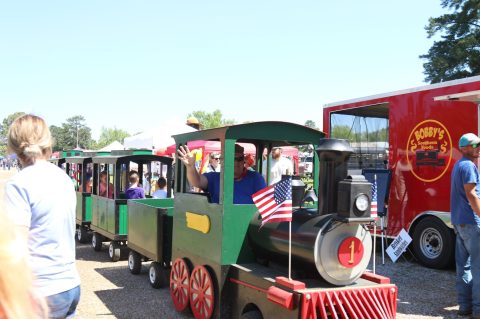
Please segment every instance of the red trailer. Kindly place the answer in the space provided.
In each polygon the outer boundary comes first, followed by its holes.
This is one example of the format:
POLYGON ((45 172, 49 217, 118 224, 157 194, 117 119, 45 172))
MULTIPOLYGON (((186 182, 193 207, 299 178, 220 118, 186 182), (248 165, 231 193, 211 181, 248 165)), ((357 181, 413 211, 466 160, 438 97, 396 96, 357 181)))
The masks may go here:
POLYGON ((345 101, 325 105, 323 111, 323 128, 330 136, 335 125, 343 116, 384 119, 388 122, 388 160, 384 164, 391 176, 385 198, 386 208, 385 224, 387 236, 392 237, 398 235, 402 228, 406 229, 412 238, 413 252, 421 263, 431 268, 444 268, 452 262, 454 257, 454 234, 450 219, 450 175, 454 164, 461 156, 457 146, 461 135, 467 132, 479 134, 480 124, 478 115, 480 98, 480 76, 468 78, 345 101))

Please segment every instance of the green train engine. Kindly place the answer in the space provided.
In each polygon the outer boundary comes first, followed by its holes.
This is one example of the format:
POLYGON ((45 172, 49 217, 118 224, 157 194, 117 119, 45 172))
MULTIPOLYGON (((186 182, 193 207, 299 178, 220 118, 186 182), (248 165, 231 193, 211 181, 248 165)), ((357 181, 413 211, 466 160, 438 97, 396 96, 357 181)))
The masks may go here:
POLYGON ((353 176, 347 177, 346 160, 353 151, 345 141, 324 139, 324 133, 301 125, 273 121, 236 125, 178 135, 174 136, 178 147, 199 140, 217 141, 221 146, 222 169, 220 175, 219 203, 209 202, 209 195, 191 187, 188 182, 184 165, 177 162, 176 173, 172 245, 172 265, 170 275, 170 293, 175 309, 180 312, 190 308, 195 318, 376 318, 395 318, 397 289, 387 278, 370 274, 366 270, 371 255, 372 239, 367 227, 373 220, 370 216, 371 185, 363 177, 353 176), (257 207, 253 204, 234 204, 234 150, 237 142, 253 153, 255 161, 252 166, 270 182, 268 155, 274 147, 312 145, 316 148, 313 173, 313 188, 319 195, 317 201, 313 192, 306 192, 298 179, 292 190, 293 219, 291 225, 292 279, 288 279, 289 222, 269 223, 262 226, 257 207), (312 202, 305 205, 304 192, 312 202))

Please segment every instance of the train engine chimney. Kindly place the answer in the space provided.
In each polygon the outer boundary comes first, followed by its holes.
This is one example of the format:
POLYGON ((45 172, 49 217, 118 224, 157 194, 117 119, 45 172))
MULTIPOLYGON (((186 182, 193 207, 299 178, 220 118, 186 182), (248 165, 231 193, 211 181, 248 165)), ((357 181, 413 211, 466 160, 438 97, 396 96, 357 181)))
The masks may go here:
POLYGON ((340 181, 344 180, 347 176, 347 163, 348 159, 353 152, 353 150, 347 141, 342 139, 320 139, 318 147, 316 149, 319 159, 319 184, 318 209, 319 215, 337 213, 338 190, 340 181))

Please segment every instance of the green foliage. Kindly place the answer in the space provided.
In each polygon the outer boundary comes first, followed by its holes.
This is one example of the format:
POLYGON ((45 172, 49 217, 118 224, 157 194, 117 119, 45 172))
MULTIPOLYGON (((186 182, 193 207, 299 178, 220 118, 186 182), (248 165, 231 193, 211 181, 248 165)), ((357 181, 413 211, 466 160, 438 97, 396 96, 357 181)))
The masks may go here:
POLYGON ((331 137, 336 138, 345 139, 349 140, 353 142, 371 142, 384 141, 388 141, 388 128, 382 128, 378 130, 367 133, 367 132, 363 131, 357 134, 352 132, 351 128, 346 125, 337 125, 332 127, 331 137))
POLYGON ((21 116, 27 114, 23 112, 16 112, 9 115, 4 119, 3 119, 2 123, 0 127, 0 137, 2 141, 6 141, 8 130, 12 122, 17 118, 21 116))
POLYGON ((221 111, 217 109, 211 113, 203 111, 195 111, 187 115, 187 117, 195 117, 199 122, 201 126, 201 129, 207 129, 219 127, 229 125, 235 124, 235 120, 226 119, 222 119, 223 116, 221 111))
POLYGON ((53 147, 52 147, 54 152, 56 151, 60 151, 63 149, 62 146, 65 145, 64 136, 62 129, 62 127, 54 126, 56 125, 52 125, 48 128, 50 129, 53 140, 53 147))
POLYGON ((7 147, 4 143, 3 145, 0 145, 0 156, 4 156, 8 155, 7 152, 7 147))
POLYGON ((61 127, 53 126, 55 125, 50 126, 51 133, 54 139, 54 145, 53 150, 56 151, 73 149, 77 147, 84 149, 91 149, 94 144, 94 142, 91 137, 91 129, 86 126, 84 117, 80 115, 76 115, 67 119, 64 124, 63 122, 61 127))
POLYGON ((336 138, 345 139, 349 139, 351 138, 350 133, 351 135, 351 130, 349 126, 345 125, 335 125, 337 126, 333 126, 331 130, 331 137, 336 138))
POLYGON ((420 58, 428 60, 424 65, 425 82, 435 83, 467 77, 480 74, 480 0, 442 0, 442 7, 447 8, 453 12, 434 18, 429 18, 429 23, 425 28, 429 38, 440 32, 441 41, 435 41, 433 45, 425 55, 421 55, 420 58))
POLYGON ((7 138, 8 130, 12 122, 17 118, 21 116, 27 114, 23 112, 16 112, 9 115, 4 119, 3 120, 0 127, 0 155, 3 156, 7 155, 7 146, 6 148, 7 142, 7 138))
POLYGON ((311 128, 319 130, 317 129, 319 129, 316 125, 316 123, 312 120, 307 120, 304 125, 305 126, 311 128))
MULTIPOLYGON (((313 120, 307 120, 304 125, 305 126, 310 128, 319 130, 319 128, 318 128, 313 120)), ((311 149, 311 145, 299 145, 298 148, 300 152, 309 152, 311 149)))
POLYGON ((307 175, 303 176, 302 175, 301 179, 304 183, 306 186, 305 190, 306 189, 312 189, 314 185, 313 180, 314 179, 310 176, 305 176, 307 175))
POLYGON ((121 129, 117 129, 116 127, 112 128, 108 128, 102 127, 100 137, 96 146, 97 149, 100 149, 110 144, 115 141, 117 141, 123 144, 123 142, 125 138, 130 136, 131 135, 127 132, 121 129))

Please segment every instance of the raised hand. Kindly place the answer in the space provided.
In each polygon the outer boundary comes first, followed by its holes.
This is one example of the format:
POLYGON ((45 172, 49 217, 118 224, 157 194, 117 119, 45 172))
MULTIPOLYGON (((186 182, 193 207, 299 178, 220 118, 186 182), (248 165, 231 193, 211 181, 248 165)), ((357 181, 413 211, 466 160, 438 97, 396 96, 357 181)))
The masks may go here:
POLYGON ((180 146, 177 152, 178 158, 180 160, 187 166, 194 166, 195 164, 195 155, 189 149, 187 145, 183 146, 180 146))

